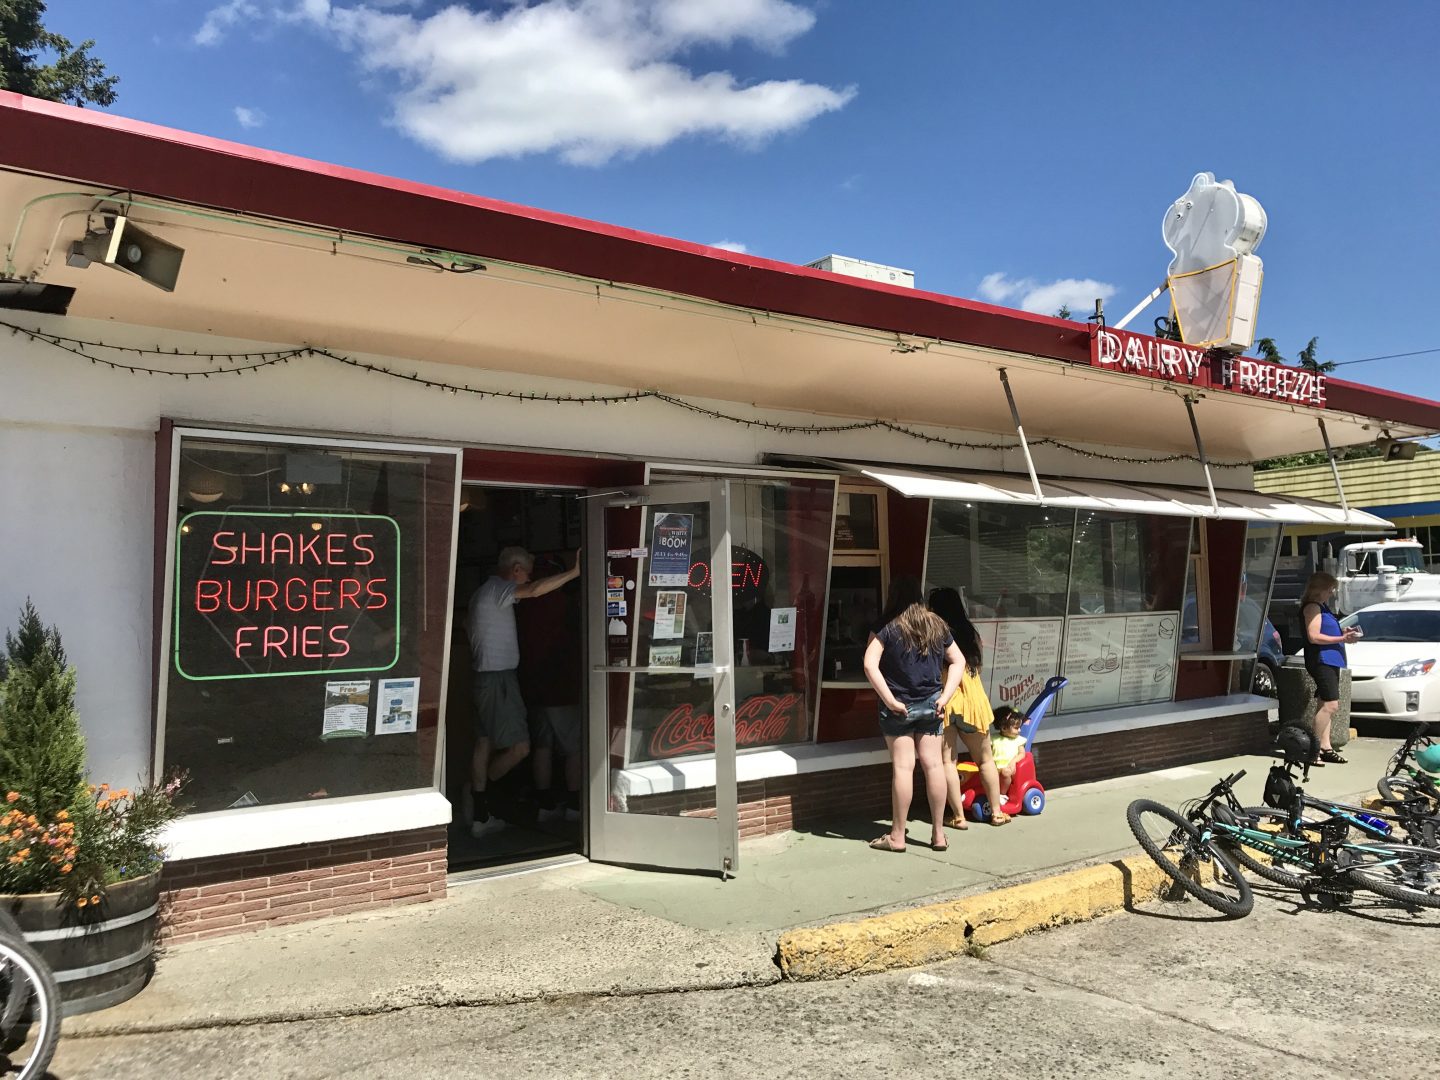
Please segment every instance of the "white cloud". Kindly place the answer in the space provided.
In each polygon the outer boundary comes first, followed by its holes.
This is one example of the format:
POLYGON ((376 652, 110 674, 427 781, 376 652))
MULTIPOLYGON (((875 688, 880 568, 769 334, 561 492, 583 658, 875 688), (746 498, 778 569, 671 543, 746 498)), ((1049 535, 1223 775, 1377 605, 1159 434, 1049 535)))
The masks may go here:
POLYGON ((262 10, 249 0, 227 0, 227 2, 209 10, 192 40, 196 45, 209 46, 218 44, 230 29, 245 21, 253 21, 261 17, 262 10))
POLYGON ((992 303, 1020 308, 1026 311, 1052 315, 1064 305, 1076 313, 1092 310, 1095 299, 1110 300, 1118 291, 1116 286, 1091 279, 1066 278, 1043 283, 1031 278, 1012 279, 1002 272, 988 274, 981 280, 978 291, 981 298, 992 303))
POLYGON ((725 239, 713 243, 707 246, 742 254, 748 253, 748 248, 746 244, 742 242, 725 239))
MULTIPOLYGON (((813 12, 785 0, 569 0, 516 0, 487 11, 451 5, 426 16, 398 10, 396 0, 341 4, 320 0, 289 0, 283 7, 270 0, 269 12, 274 19, 308 23, 356 56, 363 71, 388 83, 394 126, 449 159, 469 163, 552 151, 569 163, 592 165, 658 148, 683 137, 713 136, 752 147, 844 106, 856 92, 788 78, 746 84, 727 71, 698 71, 685 63, 687 52, 701 46, 708 50, 745 45, 775 53, 815 24, 813 12)), ((209 14, 195 40, 213 44, 240 18, 228 12, 249 0, 234 0, 209 14)))
POLYGON ((234 109, 234 114, 241 127, 247 129, 254 129, 263 126, 269 117, 260 109, 237 105, 234 109))

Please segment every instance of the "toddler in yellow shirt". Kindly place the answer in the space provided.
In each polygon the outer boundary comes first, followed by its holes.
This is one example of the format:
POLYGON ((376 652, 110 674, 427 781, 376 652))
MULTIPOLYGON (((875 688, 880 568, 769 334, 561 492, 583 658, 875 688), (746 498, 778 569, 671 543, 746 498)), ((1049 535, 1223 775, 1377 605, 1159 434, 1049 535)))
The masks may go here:
POLYGON ((1008 706, 1002 706, 994 710, 995 718, 991 736, 992 753, 999 776, 999 785, 1003 803, 1008 801, 1008 793, 1016 771, 1015 765, 1026 749, 1025 739, 1019 735, 1025 716, 1008 706))

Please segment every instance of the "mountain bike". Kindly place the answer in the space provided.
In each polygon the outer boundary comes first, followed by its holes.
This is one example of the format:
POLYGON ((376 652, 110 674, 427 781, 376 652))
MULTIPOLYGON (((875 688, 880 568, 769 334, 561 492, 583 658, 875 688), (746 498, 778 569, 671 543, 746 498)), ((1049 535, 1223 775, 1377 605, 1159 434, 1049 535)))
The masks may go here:
POLYGON ((1149 800, 1136 800, 1127 811, 1130 827, 1142 846, 1164 871, 1204 904, 1233 917, 1246 915, 1254 904, 1247 881, 1233 870, 1235 861, 1266 879, 1299 889, 1306 900, 1328 908, 1348 903, 1359 888, 1412 907, 1440 907, 1440 850, 1405 843, 1350 840, 1352 825, 1346 816, 1330 816, 1318 821, 1304 819, 1304 793, 1297 787, 1290 806, 1245 808, 1234 794, 1234 786, 1246 773, 1242 770, 1218 782, 1205 797, 1186 803, 1179 812, 1149 800), (1213 868, 1215 884, 1207 887, 1193 871, 1207 863, 1213 868))
POLYGON ((1386 775, 1377 782, 1377 789, 1382 799, 1388 802, 1408 802, 1420 807, 1429 806, 1432 813, 1440 809, 1440 787, 1432 776, 1416 766, 1414 758, 1418 751, 1433 744, 1428 724, 1422 723, 1414 725, 1404 742, 1388 762, 1386 775))
POLYGON ((37 1080, 45 1074, 58 1044, 61 1024, 61 998, 57 984, 47 964, 25 940, 21 931, 10 914, 0 908, 0 1051, 18 1080, 37 1080))

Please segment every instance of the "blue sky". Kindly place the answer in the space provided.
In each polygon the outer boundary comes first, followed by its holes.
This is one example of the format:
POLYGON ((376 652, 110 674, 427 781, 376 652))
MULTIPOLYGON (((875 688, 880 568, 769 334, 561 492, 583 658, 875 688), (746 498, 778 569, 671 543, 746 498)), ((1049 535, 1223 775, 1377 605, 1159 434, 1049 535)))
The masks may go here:
MULTIPOLYGON (((120 82, 116 112, 158 123, 700 242, 730 242, 760 256, 801 263, 834 252, 910 268, 924 289, 1049 309, 1061 297, 1078 311, 1103 293, 1113 322, 1161 280, 1170 255, 1160 237, 1160 217, 1204 169, 1260 199, 1269 217, 1259 329, 1291 357, 1317 334, 1322 358, 1340 361, 1440 347, 1433 311, 1440 223, 1440 147, 1433 110, 1440 91, 1440 18, 1430 4, 1212 0, 1209 5, 911 0, 555 0, 454 4, 399 0, 51 0, 48 26, 76 40, 89 37, 120 82)), ((1440 399, 1440 353, 1340 368, 1336 375, 1440 399)), ((1159 303, 1132 327, 1147 330, 1159 303)))

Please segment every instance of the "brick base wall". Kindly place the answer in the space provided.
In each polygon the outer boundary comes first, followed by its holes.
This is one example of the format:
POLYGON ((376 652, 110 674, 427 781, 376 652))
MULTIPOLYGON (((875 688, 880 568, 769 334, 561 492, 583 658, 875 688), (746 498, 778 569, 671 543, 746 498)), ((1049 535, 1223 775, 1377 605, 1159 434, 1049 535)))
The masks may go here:
MULTIPOLYGON (((1266 752, 1271 741, 1266 713, 1255 713, 1044 743, 1037 746, 1037 769, 1042 785, 1058 787, 1234 755, 1266 752)), ((740 783, 738 790, 739 831, 742 839, 794 829, 804 830, 846 818, 869 817, 888 819, 890 812, 890 765, 878 765, 740 783)), ((650 814, 714 815, 713 789, 631 798, 631 810, 650 814)), ((922 776, 917 768, 911 812, 918 819, 928 817, 922 776)))
POLYGON ((428 901, 444 896, 447 864, 446 830, 443 826, 308 845, 301 845, 206 859, 177 860, 166 864, 162 879, 162 903, 168 902, 168 913, 160 930, 162 940, 177 943, 352 912, 428 901))

